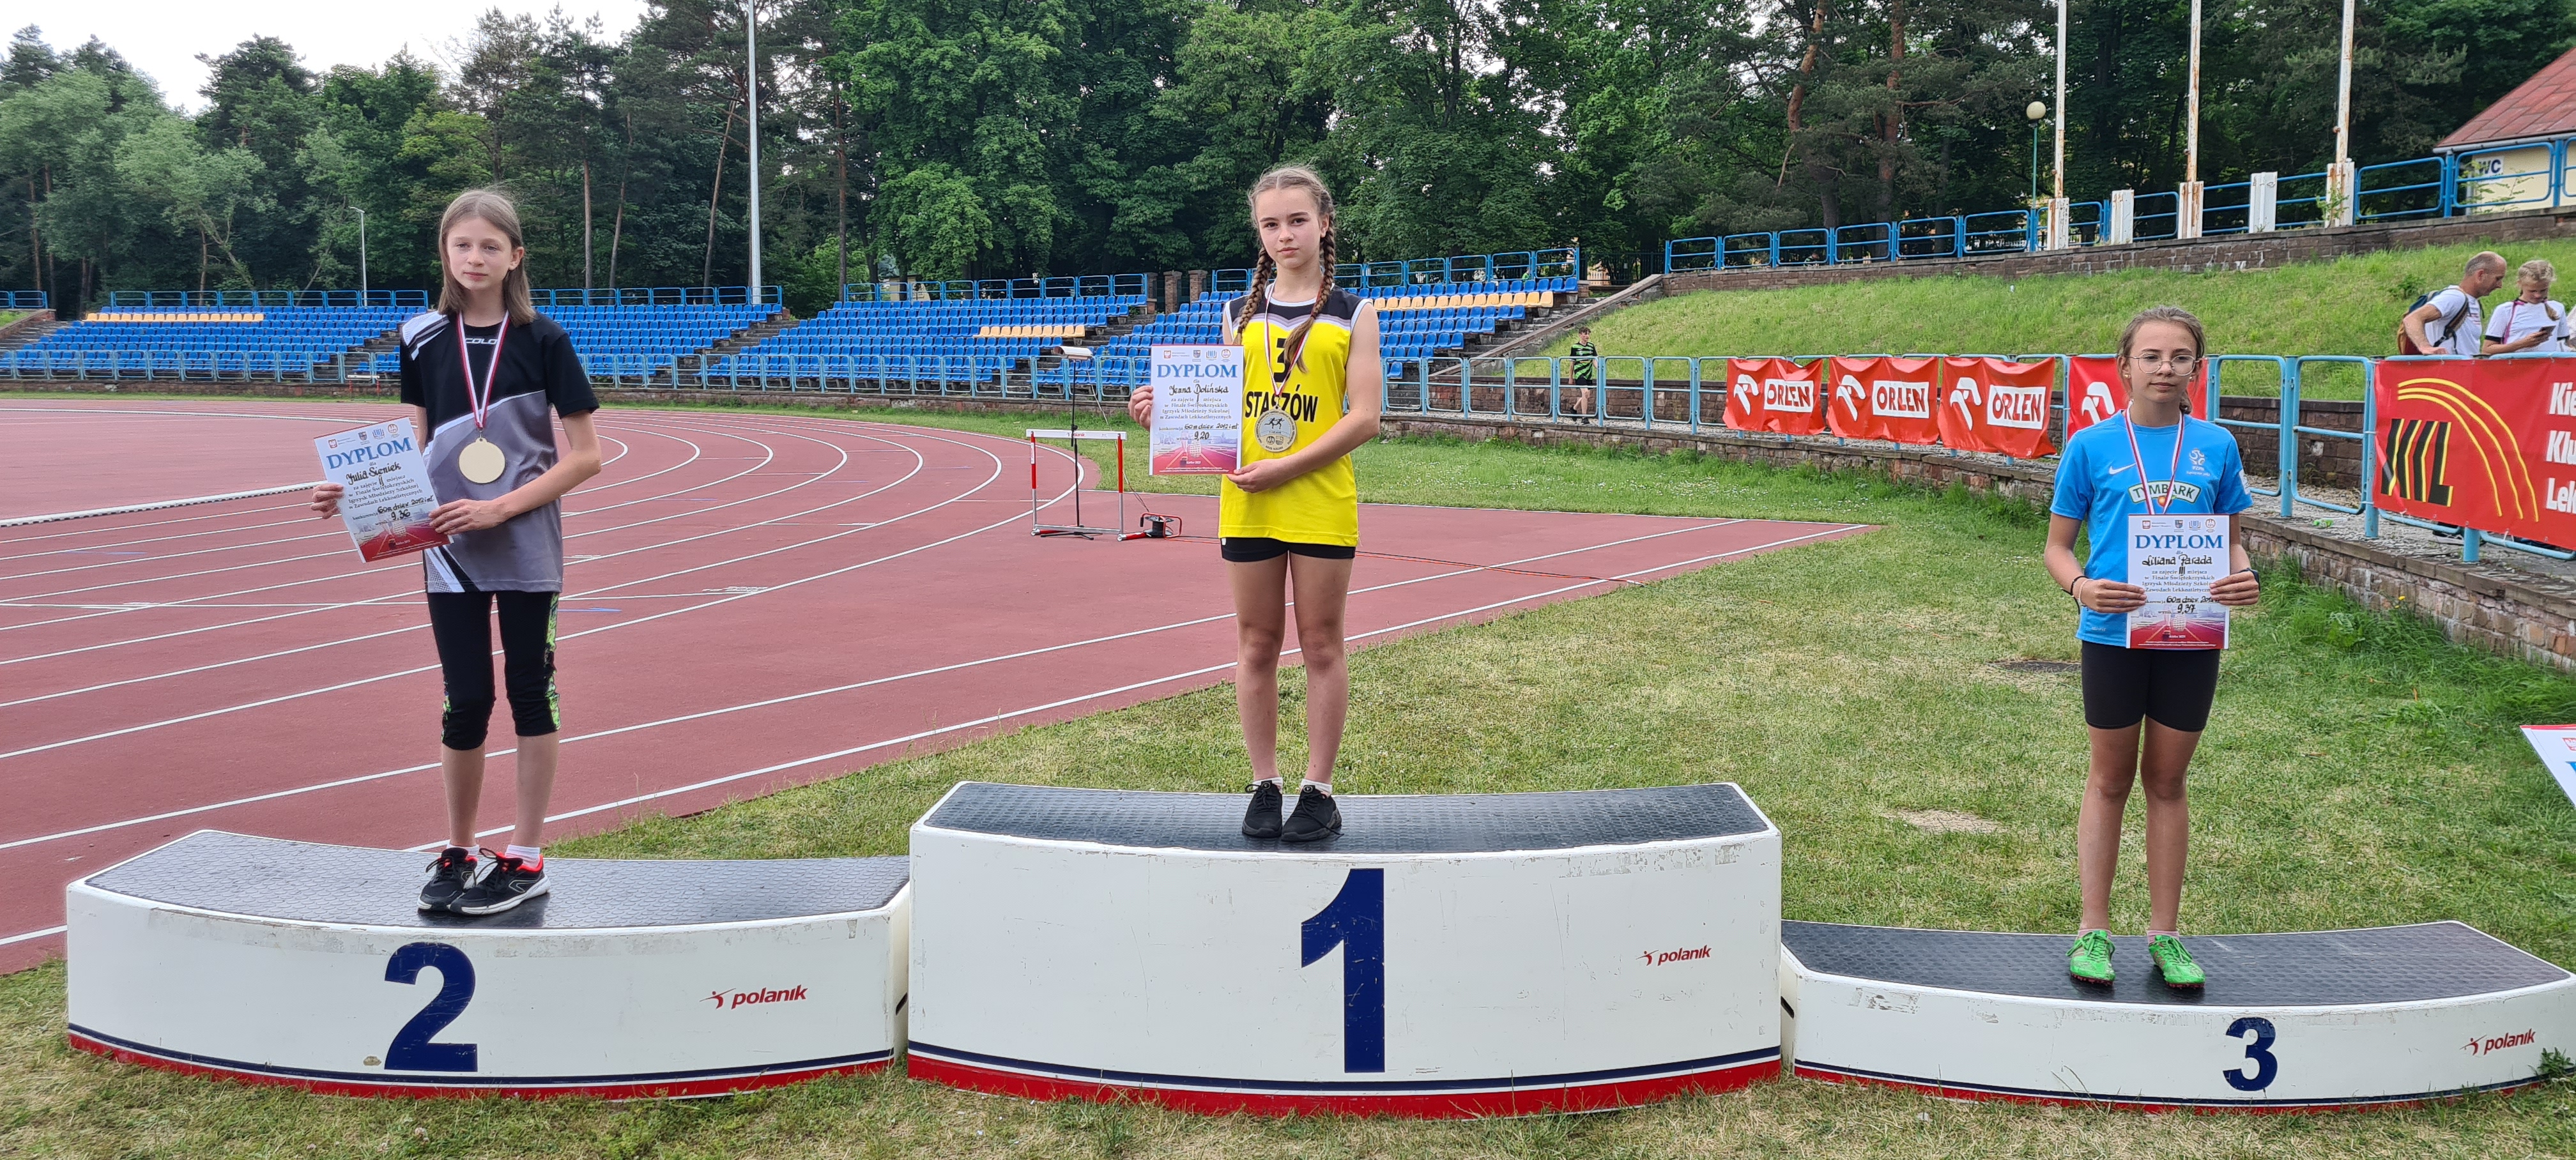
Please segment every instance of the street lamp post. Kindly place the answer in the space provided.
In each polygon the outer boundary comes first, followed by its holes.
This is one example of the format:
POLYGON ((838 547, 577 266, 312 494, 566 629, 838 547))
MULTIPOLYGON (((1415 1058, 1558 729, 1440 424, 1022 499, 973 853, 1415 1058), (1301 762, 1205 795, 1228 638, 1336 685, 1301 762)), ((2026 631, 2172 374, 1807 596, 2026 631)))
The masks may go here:
POLYGON ((2336 156, 2327 173, 2326 225, 2349 226, 2357 221, 2357 172, 2349 152, 2349 135, 2351 80, 2354 58, 2355 0, 2343 0, 2336 134, 2336 156))
POLYGON ((2068 37, 2069 0, 2059 0, 2057 18, 2056 63, 2056 97, 2053 111, 2054 143, 2052 195, 2048 204, 2047 228, 2042 248, 2064 250, 2070 243, 2067 200, 2064 188, 2066 76, 2066 49, 2068 37))
POLYGON ((2186 169, 2184 181, 2178 190, 2176 233, 2177 239, 2192 239, 2203 236, 2204 186, 2197 174, 2198 121, 2201 65, 2201 0, 2193 0, 2191 8, 2186 113, 2186 169))
POLYGON ((2030 180, 2029 202, 2035 206, 2038 202, 2038 188, 2039 142, 2042 122, 2047 119, 2049 110, 2045 102, 2031 101, 2026 108, 2026 117, 2031 123, 2030 180))

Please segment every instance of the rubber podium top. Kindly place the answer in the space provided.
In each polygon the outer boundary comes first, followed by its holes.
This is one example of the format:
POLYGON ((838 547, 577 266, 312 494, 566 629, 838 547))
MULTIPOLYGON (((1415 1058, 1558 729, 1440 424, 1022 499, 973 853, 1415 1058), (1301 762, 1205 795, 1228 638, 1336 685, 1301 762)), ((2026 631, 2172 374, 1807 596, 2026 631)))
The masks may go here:
POLYGON ((567 930, 683 926, 795 918, 876 910, 886 905, 908 881, 908 857, 777 860, 595 860, 549 857, 546 868, 553 892, 495 916, 471 917, 420 913, 415 902, 432 854, 309 843, 202 830, 84 879, 96 889, 170 905, 287 921, 432 929, 528 929, 567 930))
POLYGON ((1768 832, 1769 823, 1734 784, 1503 794, 1338 797, 1345 831, 1337 837, 1303 846, 1246 838, 1240 832, 1248 795, 1105 790, 967 782, 959 784, 920 824, 933 828, 1022 838, 1144 848, 1327 855, 1444 854, 1531 851, 1747 836, 1768 832))
POLYGON ((2450 922, 2318 932, 2185 936, 2184 943, 2209 977, 2200 992, 2165 987, 2158 979, 2144 937, 2114 937, 2115 985, 2075 984, 2065 969, 2072 936, 1892 928, 1789 921, 1782 924, 1782 943, 1808 971, 1889 983, 2050 1000, 2223 1007, 2328 1006, 2432 1001, 2505 991, 2567 980, 2570 973, 2464 924, 2450 922))

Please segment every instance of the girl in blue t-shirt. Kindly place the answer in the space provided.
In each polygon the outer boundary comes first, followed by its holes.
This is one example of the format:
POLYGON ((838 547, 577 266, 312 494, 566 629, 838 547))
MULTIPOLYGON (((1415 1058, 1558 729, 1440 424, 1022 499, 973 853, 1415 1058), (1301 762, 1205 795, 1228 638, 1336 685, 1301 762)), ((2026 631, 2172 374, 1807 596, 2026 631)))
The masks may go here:
POLYGON ((2068 438, 2056 480, 2044 560, 2053 578, 2079 604, 2083 699, 2090 738, 2089 781, 2078 818, 2078 856, 2083 912, 2067 969, 2081 982, 2108 984, 2114 979, 2108 912, 2125 810, 2133 783, 2146 786, 2146 856, 2150 892, 2149 953, 2161 978, 2168 986, 2197 988, 2205 976, 2177 936, 2188 833, 2185 773, 2209 714, 2219 668, 2219 647, 2131 647, 2126 614, 2145 605, 2145 589, 2129 582, 2129 517, 2141 515, 2227 515, 2230 572, 2210 587, 2211 598, 2225 606, 2252 606, 2260 593, 2234 518, 2249 507, 2237 442, 2221 426, 2186 414, 2186 393, 2205 351, 2200 320, 2178 308, 2158 306, 2133 316, 2120 339, 2117 357, 2130 400, 2124 414, 2068 438), (2089 554, 2079 562, 2074 548, 2079 527, 2089 536, 2089 554))

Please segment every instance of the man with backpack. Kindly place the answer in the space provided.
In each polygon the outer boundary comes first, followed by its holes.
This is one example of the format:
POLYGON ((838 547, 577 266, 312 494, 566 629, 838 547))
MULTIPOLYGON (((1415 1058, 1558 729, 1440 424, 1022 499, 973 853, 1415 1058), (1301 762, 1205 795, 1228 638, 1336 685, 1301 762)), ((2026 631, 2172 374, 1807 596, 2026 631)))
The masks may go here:
POLYGON ((2481 353, 2482 321, 2480 299, 2497 291, 2509 266, 2504 256, 2488 250, 2468 259, 2461 282, 2418 299, 2401 321, 2400 354, 2444 354, 2473 358, 2481 353))

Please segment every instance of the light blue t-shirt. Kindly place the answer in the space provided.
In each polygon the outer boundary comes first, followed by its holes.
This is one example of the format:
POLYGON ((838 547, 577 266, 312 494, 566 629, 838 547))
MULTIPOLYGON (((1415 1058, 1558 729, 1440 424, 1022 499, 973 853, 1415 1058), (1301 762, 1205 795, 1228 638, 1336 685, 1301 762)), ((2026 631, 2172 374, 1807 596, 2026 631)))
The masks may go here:
MULTIPOLYGON (((2066 442, 2055 484, 2051 513, 2085 522, 2090 545, 2084 575, 2095 579, 2128 582, 2127 517, 2159 513, 2148 501, 2150 489, 2161 495, 2172 472, 2171 500, 2164 514, 2235 514, 2251 508, 2237 441, 2214 422, 2187 416, 2178 427, 2135 427, 2136 455, 2130 445, 2131 426, 2125 414, 2082 430, 2066 442), (2182 440, 2179 469, 2175 470, 2178 432, 2182 440), (2145 463, 2145 482, 2140 481, 2139 456, 2145 463)), ((2122 647, 2127 645, 2125 616, 2086 609, 2081 614, 2078 639, 2122 647)))

